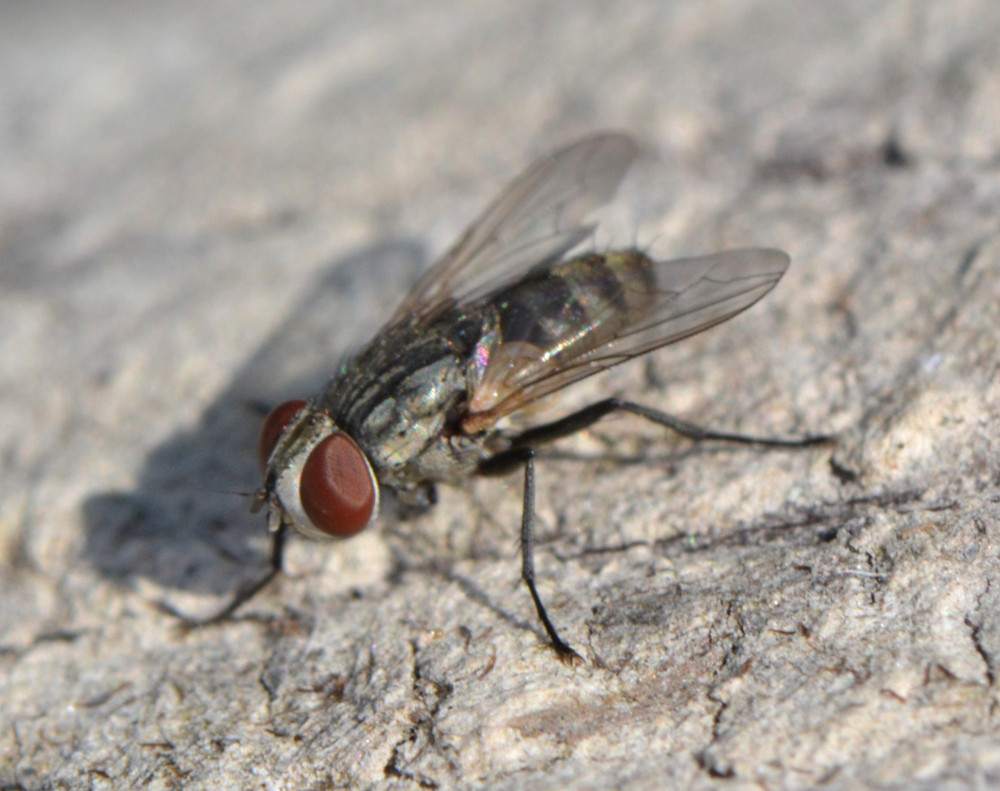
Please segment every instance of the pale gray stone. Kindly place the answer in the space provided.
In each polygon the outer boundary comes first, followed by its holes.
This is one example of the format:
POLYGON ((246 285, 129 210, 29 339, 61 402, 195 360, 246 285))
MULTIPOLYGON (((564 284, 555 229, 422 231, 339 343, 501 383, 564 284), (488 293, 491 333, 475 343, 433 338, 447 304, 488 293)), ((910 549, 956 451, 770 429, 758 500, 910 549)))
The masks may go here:
POLYGON ((987 0, 808 3, 778 0, 420 3, 130 3, 8 2, 0 12, 0 690, 0 785, 4 788, 631 788, 988 788, 1000 784, 997 699, 1000 520, 1000 5, 987 0), (319 387, 345 351, 366 340, 432 257, 442 251, 505 181, 537 155, 602 127, 627 129, 647 147, 595 245, 638 243, 665 257, 759 244, 787 249, 794 264, 771 295, 733 322, 576 388, 557 409, 619 393, 714 428, 777 436, 836 431, 837 445, 785 451, 690 443, 628 418, 611 419, 540 454, 538 570, 551 616, 587 664, 567 668, 548 649, 518 571, 519 476, 448 490, 428 516, 402 523, 388 510, 376 531, 334 546, 291 541, 287 574, 225 624, 186 633, 157 604, 206 615, 266 568, 264 525, 240 495, 258 486, 254 442, 260 406, 319 387))

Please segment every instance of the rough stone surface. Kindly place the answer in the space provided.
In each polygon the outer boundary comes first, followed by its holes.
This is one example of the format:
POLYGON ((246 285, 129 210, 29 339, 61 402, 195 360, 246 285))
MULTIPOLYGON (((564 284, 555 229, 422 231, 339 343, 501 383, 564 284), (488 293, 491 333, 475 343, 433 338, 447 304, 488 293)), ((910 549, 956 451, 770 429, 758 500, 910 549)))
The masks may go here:
POLYGON ((681 0, 677 2, 283 3, 94 3, 7 3, 0 12, 0 739, 0 788, 632 788, 982 788, 1000 785, 996 682, 1000 657, 1000 299, 1000 5, 990 0, 806 3, 789 0, 681 0), (594 128, 628 128, 648 149, 617 201, 617 223, 597 244, 642 242, 664 257, 760 243, 787 249, 795 263, 771 296, 731 323, 578 387, 562 407, 617 392, 716 428, 770 435, 836 431, 837 446, 783 452, 683 441, 629 418, 616 418, 547 450, 539 460, 539 575, 553 617, 587 664, 564 667, 547 648, 518 575, 518 476, 446 491, 432 514, 404 523, 388 512, 377 531, 333 547, 293 541, 286 575, 224 625, 186 632, 158 604, 204 615, 266 566, 264 526, 240 495, 257 487, 253 446, 260 405, 316 388, 343 353, 371 333, 417 275, 509 177, 535 156, 594 128))

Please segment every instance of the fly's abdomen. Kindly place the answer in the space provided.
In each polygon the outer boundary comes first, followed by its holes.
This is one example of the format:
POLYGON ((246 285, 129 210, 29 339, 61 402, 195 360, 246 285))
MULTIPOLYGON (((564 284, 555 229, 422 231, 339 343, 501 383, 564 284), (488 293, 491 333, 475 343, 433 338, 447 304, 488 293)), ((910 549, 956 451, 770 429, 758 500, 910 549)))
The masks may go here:
POLYGON ((499 313, 502 343, 524 343, 536 348, 545 356, 556 353, 586 336, 587 345, 597 345, 627 324, 633 323, 654 305, 656 298, 656 278, 652 260, 638 250, 629 250, 582 256, 546 268, 497 294, 491 301, 499 313))

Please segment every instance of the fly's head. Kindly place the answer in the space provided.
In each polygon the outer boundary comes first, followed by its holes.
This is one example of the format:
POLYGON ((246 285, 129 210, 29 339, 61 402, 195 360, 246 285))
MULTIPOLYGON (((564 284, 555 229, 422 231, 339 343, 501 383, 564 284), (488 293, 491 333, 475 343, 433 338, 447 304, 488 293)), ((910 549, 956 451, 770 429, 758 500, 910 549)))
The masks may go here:
POLYGON ((255 511, 267 504, 269 509, 268 526, 276 531, 283 523, 311 539, 345 538, 355 535, 369 525, 377 516, 379 501, 378 483, 370 463, 356 442, 336 425, 328 414, 303 401, 288 401, 274 408, 265 419, 258 438, 258 452, 264 483, 257 495, 255 511))

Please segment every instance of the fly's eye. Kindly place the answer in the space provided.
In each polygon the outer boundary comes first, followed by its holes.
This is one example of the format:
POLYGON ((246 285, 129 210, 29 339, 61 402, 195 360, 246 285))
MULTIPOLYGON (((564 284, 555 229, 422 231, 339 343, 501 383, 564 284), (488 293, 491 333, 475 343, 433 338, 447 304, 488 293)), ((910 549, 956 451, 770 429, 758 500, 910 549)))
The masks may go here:
POLYGON ((282 433, 300 410, 307 404, 303 400, 291 400, 278 405, 272 409, 265 418, 258 436, 258 456, 262 473, 266 466, 268 461, 282 433))
POLYGON ((363 530, 372 517, 376 503, 376 489, 367 459, 354 441, 344 434, 333 434, 320 442, 311 452, 303 468, 300 481, 300 497, 303 508, 313 525, 322 532, 336 538, 350 537, 363 530))

